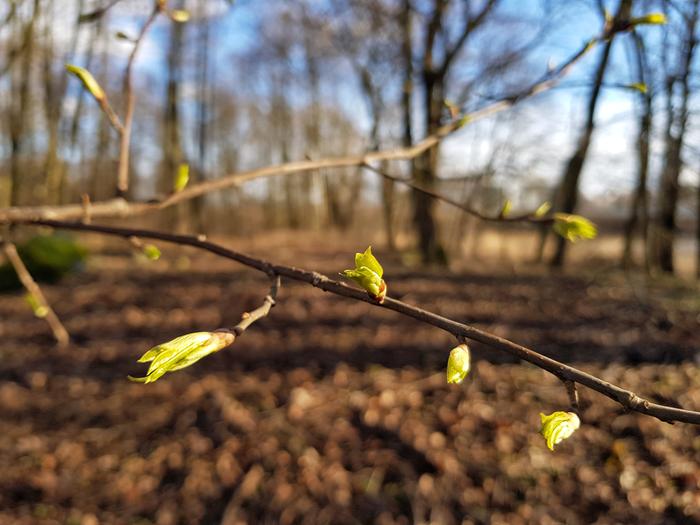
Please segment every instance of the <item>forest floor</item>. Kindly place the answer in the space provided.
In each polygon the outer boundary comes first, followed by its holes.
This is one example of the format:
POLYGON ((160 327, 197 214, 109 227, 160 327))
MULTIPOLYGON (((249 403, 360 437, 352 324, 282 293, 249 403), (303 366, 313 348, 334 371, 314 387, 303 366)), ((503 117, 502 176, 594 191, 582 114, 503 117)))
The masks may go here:
MULTIPOLYGON (((565 388, 551 375, 483 346, 473 345, 474 370, 461 386, 444 383, 446 357, 455 340, 443 332, 386 310, 328 294, 298 283, 284 282, 275 308, 228 349, 149 385, 129 383, 126 374, 143 375, 145 367, 135 362, 149 347, 188 332, 235 325, 243 311, 256 307, 268 291, 266 279, 227 261, 170 247, 156 263, 137 262, 128 255, 94 256, 86 270, 44 289, 74 339, 69 349, 56 350, 44 322, 33 317, 21 294, 0 297, 0 524, 144 524, 335 523, 650 524, 700 524, 700 432, 688 424, 671 425, 623 410, 607 398, 582 389, 581 430, 550 453, 539 433, 539 413, 568 408, 565 388)), ((376 249, 385 266, 390 295, 519 342, 655 400, 700 411, 700 295, 697 287, 676 280, 650 281, 611 270, 550 274, 533 267, 494 269, 484 265, 460 272, 412 271, 376 249)), ((273 238, 266 242, 229 240, 227 244, 270 259, 334 275, 352 264, 352 252, 333 245, 273 238)))

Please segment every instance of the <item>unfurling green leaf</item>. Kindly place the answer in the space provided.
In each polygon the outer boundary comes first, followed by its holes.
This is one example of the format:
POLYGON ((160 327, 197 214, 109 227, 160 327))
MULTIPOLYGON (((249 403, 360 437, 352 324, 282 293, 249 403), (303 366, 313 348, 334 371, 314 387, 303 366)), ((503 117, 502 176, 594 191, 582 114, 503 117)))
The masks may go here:
POLYGON ((548 448, 553 451, 555 446, 565 439, 569 438, 580 426, 580 421, 578 416, 572 412, 558 411, 546 416, 544 413, 540 413, 541 423, 540 433, 545 438, 548 448))
POLYGON ((186 22, 190 19, 190 15, 188 11, 180 9, 177 9, 170 12, 170 18, 175 22, 182 23, 186 22))
POLYGON ((142 363, 151 362, 146 377, 129 377, 130 381, 145 383, 154 382, 166 373, 175 371, 190 366, 203 358, 232 344, 235 338, 233 333, 226 331, 217 331, 213 332, 197 332, 184 335, 154 347, 147 351, 138 361, 142 363))
POLYGON ((181 163, 178 168, 174 184, 174 190, 176 193, 182 191, 187 185, 189 181, 189 165, 186 163, 181 163))
POLYGON ((637 91, 643 94, 647 94, 648 90, 647 85, 643 83, 634 83, 630 84, 627 84, 625 87, 629 89, 637 91))
POLYGON ((382 278, 383 274, 383 268, 372 254, 370 245, 364 253, 355 253, 355 268, 346 270, 341 274, 347 278, 352 280, 368 292, 371 297, 381 303, 383 302, 386 295, 387 287, 385 282, 382 278))
POLYGON ((508 199, 506 199, 499 215, 499 218, 504 218, 508 217, 512 209, 512 201, 508 199))
POLYGON ((447 383, 454 384, 459 384, 465 379, 470 370, 471 364, 471 359, 469 347, 466 343, 462 343, 451 350, 448 360, 446 371, 447 383))
POLYGON ((66 70, 74 75, 82 82, 84 86, 96 100, 101 101, 105 100, 105 94, 100 85, 89 71, 81 67, 69 64, 65 65, 66 70))
POLYGON ((597 228, 591 221, 586 218, 579 215, 574 215, 562 213, 556 213, 554 216, 554 223, 553 228, 555 232, 564 238, 572 242, 575 242, 580 239, 592 239, 596 237, 597 233, 597 228))
POLYGON ((160 259, 161 253, 160 249, 156 246, 152 244, 148 244, 143 246, 142 251, 146 258, 152 261, 156 261, 160 259))
POLYGON ((35 316, 39 318, 45 318, 48 314, 48 308, 39 301, 33 293, 27 293, 24 297, 27 302, 31 308, 35 316))
POLYGON ((550 211, 551 207, 551 203, 547 201, 545 201, 537 208, 533 214, 536 218, 542 217, 548 213, 550 211))
POLYGON ((629 21, 632 26, 641 25, 664 25, 667 21, 665 15, 662 13, 649 13, 649 14, 639 17, 634 18, 629 21))

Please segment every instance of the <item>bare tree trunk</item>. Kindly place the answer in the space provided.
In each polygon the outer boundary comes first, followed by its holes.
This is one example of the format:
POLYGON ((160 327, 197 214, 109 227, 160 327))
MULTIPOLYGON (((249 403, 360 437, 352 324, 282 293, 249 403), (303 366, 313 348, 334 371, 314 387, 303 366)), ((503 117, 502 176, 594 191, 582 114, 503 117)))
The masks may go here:
MULTIPOLYGON (((207 0, 199 0, 200 20, 200 32, 197 52, 198 74, 198 106, 197 110, 198 132, 198 160, 196 169, 191 170, 191 182, 195 183, 207 179, 208 127, 209 110, 208 112, 209 98, 209 50, 211 43, 211 32, 210 23, 206 11, 207 0)), ((190 211, 191 215, 190 220, 198 232, 205 232, 205 196, 192 200, 190 211)))
MULTIPOLYGON (((435 200, 421 191, 413 191, 414 215, 414 221, 419 235, 419 249, 424 263, 446 265, 446 254, 439 240, 435 215, 435 200)), ((442 109, 443 91, 442 81, 432 78, 432 74, 428 71, 424 72, 425 95, 424 106, 427 110, 426 119, 426 126, 427 134, 432 134, 439 128, 442 109)), ((438 164, 439 147, 436 145, 415 161, 414 179, 419 186, 432 190, 435 182, 438 164)))
POLYGON ((696 204, 697 209, 696 210, 696 277, 700 280, 700 184, 697 191, 696 204))
MULTIPOLYGON (((167 59, 167 78, 166 109, 164 117, 164 135, 162 172, 160 179, 160 191, 166 193, 172 192, 173 182, 180 165, 184 162, 184 154, 182 146, 180 127, 181 123, 179 106, 180 94, 180 87, 182 80, 182 65, 184 24, 176 23, 170 25, 170 35, 167 59)), ((175 206, 174 216, 170 219, 175 221, 178 229, 182 232, 187 226, 188 204, 175 206)))
POLYGON ((24 144, 25 134, 28 128, 29 107, 31 94, 31 82, 32 64, 34 52, 35 26, 40 14, 41 7, 40 0, 34 0, 31 18, 25 27, 22 37, 24 41, 24 48, 19 70, 13 73, 13 99, 17 101, 11 108, 9 125, 10 131, 10 188, 9 197, 11 205, 20 205, 22 167, 20 162, 24 144))
POLYGON ((639 127, 639 134, 637 142, 638 162, 638 172, 637 183, 629 218, 625 225, 625 241, 622 262, 624 268, 630 268, 634 262, 632 252, 635 230, 639 227, 643 243, 644 265, 646 271, 650 271, 648 252, 648 232, 649 228, 648 205, 648 193, 647 186, 650 146, 649 142, 652 125, 652 88, 648 84, 649 75, 647 70, 646 57, 643 40, 638 34, 634 33, 635 52, 639 78, 641 83, 646 86, 646 93, 640 93, 641 109, 639 127))
MULTIPOLYGON (((668 118, 675 120, 675 126, 668 128, 667 137, 665 164, 660 183, 659 194, 659 212, 656 228, 656 261, 660 270, 664 272, 673 273, 674 269, 674 260, 673 253, 676 224, 676 211, 679 193, 679 186, 678 182, 682 166, 681 152, 688 119, 688 106, 691 90, 689 83, 692 63, 696 44, 695 32, 698 18, 698 7, 699 1, 695 0, 693 4, 693 10, 686 20, 686 39, 683 51, 683 59, 681 71, 674 80, 680 83, 681 89, 681 96, 680 107, 677 113, 673 114, 672 103, 668 106, 670 110, 668 118)), ((670 99, 673 95, 675 81, 670 81, 667 95, 670 99)))
MULTIPOLYGON (((584 128, 578 140, 576 149, 568 162, 562 178, 559 209, 567 214, 575 211, 578 199, 578 186, 580 177, 595 128, 595 113, 613 42, 612 37, 605 45, 597 67, 593 84, 589 97, 586 121, 584 128)), ((567 240, 559 236, 556 241, 556 250, 550 262, 551 267, 561 267, 564 262, 567 246, 567 240)), ((621 0, 615 20, 629 20, 632 0, 621 0)))
MULTIPOLYGON (((396 250, 396 235, 394 230, 395 186, 393 181, 383 177, 382 184, 382 210, 385 228, 387 247, 392 252, 396 250)), ((381 169, 386 169, 384 164, 381 169)))
MULTIPOLYGON (((433 134, 440 127, 450 68, 476 28, 482 25, 496 5, 498 0, 487 0, 480 4, 480 9, 473 13, 467 4, 467 13, 460 29, 453 31, 453 25, 445 20, 449 10, 449 2, 445 0, 433 0, 432 9, 424 34, 424 40, 421 75, 424 90, 423 111, 426 134, 433 134), (450 37, 456 33, 457 37, 450 37)), ((421 192, 413 190, 414 223, 418 233, 420 253, 424 262, 443 265, 447 264, 447 257, 439 239, 435 210, 434 200, 421 192)), ((432 189, 436 181, 439 155, 439 143, 415 161, 413 173, 414 179, 420 186, 432 189)), ((403 4, 410 17, 410 1, 403 4)), ((406 44, 410 47, 412 41, 408 40, 406 44)))

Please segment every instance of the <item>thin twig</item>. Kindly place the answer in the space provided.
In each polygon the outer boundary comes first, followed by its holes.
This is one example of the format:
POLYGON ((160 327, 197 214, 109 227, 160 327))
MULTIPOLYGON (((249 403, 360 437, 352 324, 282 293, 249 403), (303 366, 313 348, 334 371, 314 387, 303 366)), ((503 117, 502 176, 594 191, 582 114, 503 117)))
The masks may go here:
POLYGON ((69 334, 48 302, 40 287, 33 278, 19 255, 15 246, 13 243, 5 241, 2 244, 4 252, 8 260, 13 267, 20 281, 29 294, 33 297, 43 311, 42 315, 51 329, 56 340, 59 346, 63 347, 67 346, 70 340, 69 334))
POLYGON ((81 23, 93 22, 98 20, 106 14, 108 10, 109 10, 123 0, 112 0, 104 6, 96 9, 90 12, 79 14, 78 21, 79 25, 81 23))
POLYGON ((117 192, 118 196, 126 196, 129 186, 129 171, 130 143, 135 103, 135 95, 132 82, 132 75, 134 62, 145 35, 163 8, 162 0, 157 0, 151 14, 144 24, 139 34, 134 42, 134 46, 128 59, 124 80, 124 91, 126 95, 126 108, 124 122, 121 130, 118 172, 117 192))
POLYGON ((570 403, 573 410, 578 411, 579 407, 579 397, 576 385, 576 383, 570 380, 564 380, 563 382, 566 388, 570 403))
POLYGON ((700 425, 700 412, 683 409, 651 402, 630 391, 605 381, 597 377, 548 357, 533 350, 506 339, 471 326, 389 297, 379 304, 363 291, 331 279, 320 273, 273 263, 238 252, 193 236, 146 230, 46 220, 22 221, 26 224, 42 225, 62 229, 85 231, 124 237, 135 236, 195 247, 235 261, 269 275, 277 275, 307 283, 324 291, 392 310, 443 330, 457 337, 470 339, 507 353, 549 372, 561 380, 583 385, 617 402, 626 409, 649 415, 666 422, 678 421, 700 425))
POLYGON ((280 276, 275 274, 272 278, 272 282, 269 294, 265 297, 262 305, 250 312, 244 312, 241 320, 237 325, 232 328, 232 332, 237 336, 241 335, 251 324, 268 315, 270 310, 276 303, 276 297, 281 284, 281 280, 280 276))
POLYGON ((493 216, 486 215, 471 207, 461 203, 433 190, 420 185, 412 181, 396 176, 369 164, 365 164, 363 167, 385 178, 404 185, 424 194, 450 205, 458 209, 483 221, 494 222, 526 222, 540 224, 554 222, 553 216, 537 216, 532 212, 518 215, 508 216, 499 215, 493 216))
POLYGON ((123 136, 125 129, 119 117, 114 110, 111 105, 108 98, 105 93, 105 95, 97 100, 100 107, 108 119, 113 128, 117 131, 120 136, 123 136))

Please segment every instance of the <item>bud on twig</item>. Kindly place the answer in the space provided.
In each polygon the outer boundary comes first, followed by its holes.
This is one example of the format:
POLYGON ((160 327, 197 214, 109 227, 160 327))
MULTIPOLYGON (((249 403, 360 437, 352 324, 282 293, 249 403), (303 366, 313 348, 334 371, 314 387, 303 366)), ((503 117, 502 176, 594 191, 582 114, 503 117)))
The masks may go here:
POLYGON ((541 423, 542 425, 540 431, 541 435, 545 438, 548 448, 553 451, 555 446, 565 439, 569 438, 580 426, 580 419, 574 412, 568 412, 558 411, 546 416, 544 413, 540 413, 541 423))
POLYGON ((574 215, 562 213, 556 213, 554 216, 554 223, 553 228, 555 232, 565 239, 574 242, 580 239, 592 239, 596 237, 597 231, 596 225, 586 218, 579 215, 574 215))
POLYGON ((105 100, 106 96, 103 90, 97 81, 89 71, 84 68, 69 64, 65 65, 66 70, 74 75, 82 82, 84 86, 97 101, 101 102, 105 100))
POLYGON ((448 360, 446 372, 447 379, 447 383, 454 384, 459 384, 465 379, 470 370, 471 364, 471 359, 469 347, 466 343, 462 343, 451 350, 448 360))
POLYGON ((131 381, 146 383, 154 382, 166 373, 175 371, 190 366, 203 358, 232 344, 235 338, 233 333, 226 331, 217 331, 213 332, 197 332, 184 335, 152 348, 137 361, 142 363, 151 362, 146 376, 138 378, 129 376, 131 381))
POLYGON ((355 253, 355 268, 346 270, 341 274, 347 278, 352 280, 368 292, 371 297, 381 304, 384 300, 387 290, 387 286, 385 282, 382 278, 383 274, 383 269, 371 251, 371 246, 369 246, 364 253, 355 253))

